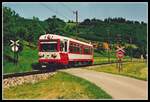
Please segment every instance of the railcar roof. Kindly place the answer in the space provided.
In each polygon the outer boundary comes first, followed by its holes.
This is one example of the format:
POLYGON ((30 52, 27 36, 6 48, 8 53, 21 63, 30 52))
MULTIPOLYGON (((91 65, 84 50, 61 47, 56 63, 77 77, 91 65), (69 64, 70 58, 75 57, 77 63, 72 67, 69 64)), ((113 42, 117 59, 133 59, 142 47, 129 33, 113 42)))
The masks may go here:
POLYGON ((90 46, 92 46, 92 44, 87 43, 77 40, 71 38, 58 35, 54 34, 44 34, 46 35, 41 35, 39 38, 39 40, 43 40, 48 39, 47 36, 49 36, 53 38, 54 39, 64 39, 73 41, 79 43, 90 46))

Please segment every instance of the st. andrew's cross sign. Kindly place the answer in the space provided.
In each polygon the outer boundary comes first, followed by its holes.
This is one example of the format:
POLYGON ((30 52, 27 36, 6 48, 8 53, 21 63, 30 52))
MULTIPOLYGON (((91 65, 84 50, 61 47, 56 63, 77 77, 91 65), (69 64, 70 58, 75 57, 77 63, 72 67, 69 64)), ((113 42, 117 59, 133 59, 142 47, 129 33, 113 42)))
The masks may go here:
POLYGON ((18 60, 18 56, 19 46, 18 42, 19 44, 19 40, 16 41, 10 40, 11 44, 10 43, 11 49, 14 53, 14 64, 17 64, 18 60))
POLYGON ((124 47, 121 47, 117 46, 116 55, 117 59, 117 63, 116 67, 120 69, 118 69, 119 71, 119 73, 122 68, 122 59, 124 56, 125 51, 124 50, 123 51, 124 47))
POLYGON ((10 40, 11 44, 9 45, 12 46, 11 49, 13 52, 17 52, 19 50, 18 46, 19 48, 19 43, 18 45, 19 41, 19 40, 16 41, 10 40))
POLYGON ((116 57, 120 59, 124 57, 125 50, 124 52, 124 49, 123 51, 124 47, 119 47, 117 46, 118 49, 116 51, 116 57))

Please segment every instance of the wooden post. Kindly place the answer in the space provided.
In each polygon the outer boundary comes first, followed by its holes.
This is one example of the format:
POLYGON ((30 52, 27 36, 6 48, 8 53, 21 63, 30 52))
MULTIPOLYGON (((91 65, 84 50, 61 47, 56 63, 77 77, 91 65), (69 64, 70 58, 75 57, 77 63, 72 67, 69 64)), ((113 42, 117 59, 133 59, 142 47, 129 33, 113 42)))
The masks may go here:
POLYGON ((122 59, 120 59, 120 70, 123 71, 122 63, 122 59))
POLYGON ((120 74, 121 66, 121 60, 119 58, 118 62, 119 60, 119 72, 120 74))
POLYGON ((16 44, 14 47, 14 63, 16 66, 16 51, 15 53, 16 49, 16 44))
POLYGON ((14 53, 14 65, 15 63, 15 51, 14 53))

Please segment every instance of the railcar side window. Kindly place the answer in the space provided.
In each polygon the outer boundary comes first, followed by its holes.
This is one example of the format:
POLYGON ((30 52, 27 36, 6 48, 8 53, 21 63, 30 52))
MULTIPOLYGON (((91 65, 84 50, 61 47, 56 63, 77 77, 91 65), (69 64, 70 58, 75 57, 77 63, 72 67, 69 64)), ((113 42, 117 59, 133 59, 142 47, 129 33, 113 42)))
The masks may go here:
POLYGON ((73 47, 73 52, 75 53, 79 53, 80 49, 79 50, 79 46, 75 45, 73 47))
POLYGON ((73 49, 72 45, 71 47, 70 45, 70 51, 72 54, 73 49))
POLYGON ((64 44, 65 50, 66 53, 67 51, 67 42, 66 40, 64 44))
POLYGON ((76 52, 76 48, 74 44, 73 49, 74 54, 76 52))
POLYGON ((73 50, 73 46, 70 46, 70 51, 72 54, 73 50))
POLYGON ((92 48, 90 46, 89 50, 89 54, 93 53, 92 52, 92 48))
POLYGON ((69 52, 72 53, 85 54, 91 54, 92 52, 92 48, 90 47, 84 46, 76 43, 72 43, 72 41, 69 46, 69 52))
POLYGON ((84 48, 84 54, 89 54, 89 48, 84 48))
POLYGON ((74 43, 73 45, 73 53, 77 52, 76 51, 76 48, 74 43))
POLYGON ((80 51, 79 47, 76 47, 77 51, 76 49, 76 53, 79 53, 79 49, 80 51))
POLYGON ((60 51, 63 51, 64 45, 62 41, 60 43, 60 51))
POLYGON ((70 43, 69 49, 72 54, 73 51, 73 45, 74 44, 70 43))
POLYGON ((79 49, 79 53, 82 54, 82 51, 80 46, 79 49))
POLYGON ((80 45, 79 48, 79 53, 82 54, 82 49, 80 45))

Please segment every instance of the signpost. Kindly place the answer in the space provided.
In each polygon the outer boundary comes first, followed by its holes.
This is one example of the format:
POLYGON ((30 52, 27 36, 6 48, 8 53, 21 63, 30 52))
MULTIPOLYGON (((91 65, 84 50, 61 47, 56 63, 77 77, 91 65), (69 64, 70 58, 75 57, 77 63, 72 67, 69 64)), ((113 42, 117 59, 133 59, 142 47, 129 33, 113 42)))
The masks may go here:
POLYGON ((19 44, 19 40, 16 41, 10 40, 11 44, 10 43, 11 49, 14 53, 14 64, 17 64, 18 60, 18 56, 19 46, 18 42, 19 44))
POLYGON ((123 51, 124 47, 117 46, 116 55, 117 59, 116 68, 118 68, 119 73, 122 69, 122 59, 124 56, 125 51, 124 50, 123 51))
POLYGON ((110 64, 110 45, 106 42, 104 42, 103 45, 104 49, 106 49, 108 53, 108 61, 110 64))

